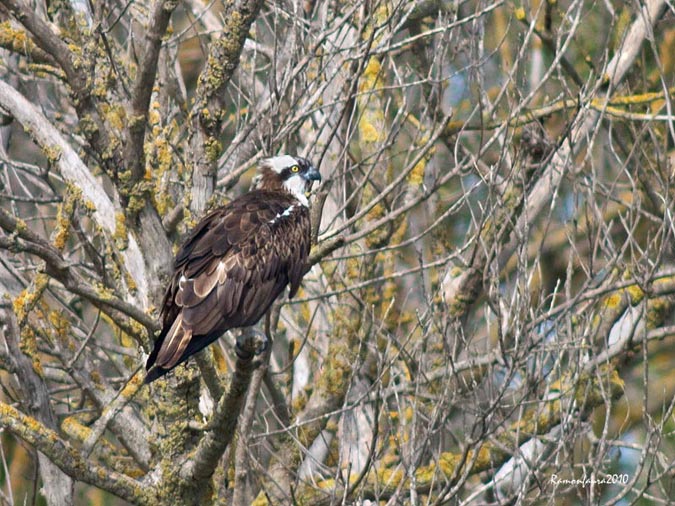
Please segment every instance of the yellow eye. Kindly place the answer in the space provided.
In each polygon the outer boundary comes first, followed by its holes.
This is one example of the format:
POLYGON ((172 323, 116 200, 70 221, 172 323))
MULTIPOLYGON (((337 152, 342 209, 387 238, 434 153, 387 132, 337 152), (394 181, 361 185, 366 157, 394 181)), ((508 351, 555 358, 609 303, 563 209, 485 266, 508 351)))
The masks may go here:
POLYGON ((291 172, 295 173, 299 172, 300 169, 298 165, 295 165, 290 168, 291 172))

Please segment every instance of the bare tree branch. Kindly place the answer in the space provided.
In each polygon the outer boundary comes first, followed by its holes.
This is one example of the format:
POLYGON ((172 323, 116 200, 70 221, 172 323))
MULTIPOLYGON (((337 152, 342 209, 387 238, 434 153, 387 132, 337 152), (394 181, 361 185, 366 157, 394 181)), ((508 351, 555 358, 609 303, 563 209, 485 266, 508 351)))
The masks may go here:
POLYGON ((215 189, 216 163, 223 147, 218 139, 223 120, 224 110, 224 92, 238 64, 247 34, 262 5, 261 0, 233 0, 227 4, 224 16, 224 25, 220 37, 213 42, 205 68, 200 76, 197 91, 197 98, 192 114, 192 137, 190 143, 193 156, 193 164, 191 210, 199 214, 205 210, 207 202, 215 189))
MULTIPOLYGON (((8 305, 0 306, 0 322, 5 325, 4 339, 8 349, 13 371, 17 375, 18 386, 23 398, 27 403, 28 412, 48 429, 53 430, 57 429, 56 419, 50 403, 48 390, 44 381, 36 371, 37 366, 30 357, 26 356, 20 348, 19 330, 15 315, 8 305)), ((50 460, 43 454, 38 455, 40 465, 44 478, 45 495, 49 504, 60 504, 66 506, 74 504, 74 486, 73 479, 67 474, 63 472, 50 460)))
MULTIPOLYGON (((83 198, 91 204, 93 217, 110 238, 121 232, 117 230, 115 216, 122 210, 108 196, 101 185, 93 176, 70 145, 62 136, 31 103, 5 82, 0 82, 0 108, 13 116, 27 129, 31 132, 35 141, 59 168, 64 178, 73 185, 81 189, 83 198)), ((144 260, 135 238, 127 232, 125 238, 126 248, 119 252, 125 268, 133 278, 137 287, 137 296, 141 307, 146 307, 148 303, 147 275, 144 260)))
POLYGON ((242 358, 238 357, 234 373, 227 394, 222 396, 217 405, 213 415, 209 421, 207 429, 195 451, 194 458, 181 468, 181 476, 189 482, 198 482, 212 475, 221 456, 232 440, 240 412, 244 405, 253 373, 258 365, 258 361, 251 358, 242 358))
POLYGON ((36 448, 46 456, 64 472, 71 476, 77 476, 78 480, 103 488, 128 501, 137 504, 153 504, 152 490, 148 490, 136 481, 122 474, 100 468, 98 465, 87 461, 70 445, 59 437, 56 433, 10 406, 4 403, 0 403, 0 425, 36 448))
POLYGON ((145 36, 146 43, 142 50, 142 55, 139 63, 137 76, 133 86, 130 107, 130 117, 128 131, 129 137, 125 148, 124 157, 132 163, 129 169, 132 175, 132 181, 136 182, 142 179, 145 171, 144 141, 147 124, 147 116, 154 83, 157 72, 160 48, 172 14, 179 2, 172 0, 157 0, 154 4, 145 36))
MULTIPOLYGON (((675 296, 673 191, 673 6, 657 0, 642 4, 449 1, 296 2, 143 0, 95 3, 0 0, 0 296, 4 296, 0 423, 12 443, 0 452, 5 485, 0 503, 14 503, 27 492, 57 505, 74 503, 73 485, 92 502, 210 506, 217 504, 535 504, 576 500, 668 503, 674 469, 667 419, 672 418, 675 296), (172 257, 188 237, 217 232, 192 229, 206 209, 248 192, 259 160, 282 153, 307 157, 321 172, 322 184, 309 194, 312 248, 304 279, 295 297, 279 296, 263 325, 269 346, 257 358, 229 333, 149 386, 141 386, 142 364, 155 334, 172 257)), ((194 258, 188 269, 202 269, 202 258, 194 258)))

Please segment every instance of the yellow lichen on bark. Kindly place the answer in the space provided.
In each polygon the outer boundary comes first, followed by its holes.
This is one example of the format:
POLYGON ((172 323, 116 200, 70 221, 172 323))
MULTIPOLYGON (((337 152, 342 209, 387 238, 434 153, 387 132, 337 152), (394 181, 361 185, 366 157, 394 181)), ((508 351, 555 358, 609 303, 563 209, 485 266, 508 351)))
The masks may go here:
POLYGON ((359 101, 362 110, 358 124, 359 132, 361 141, 367 144, 375 144, 383 141, 385 133, 384 115, 379 100, 381 92, 376 91, 382 86, 381 68, 381 64, 378 57, 372 56, 369 60, 367 65, 363 73, 359 87, 360 96, 359 101))
POLYGON ((125 214, 121 211, 115 212, 115 229, 113 234, 113 238, 118 249, 123 250, 128 247, 128 230, 126 224, 126 219, 125 214))

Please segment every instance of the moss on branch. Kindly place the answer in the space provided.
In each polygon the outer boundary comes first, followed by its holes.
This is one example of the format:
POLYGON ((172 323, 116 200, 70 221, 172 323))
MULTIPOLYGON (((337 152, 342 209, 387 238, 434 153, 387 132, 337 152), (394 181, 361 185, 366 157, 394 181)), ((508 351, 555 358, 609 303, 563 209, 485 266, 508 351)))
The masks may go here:
MULTIPOLYGON (((561 422, 563 414, 569 410, 570 401, 575 401, 575 408, 585 417, 595 408, 602 405, 608 396, 617 400, 624 392, 624 384, 615 369, 601 368, 596 371, 583 373, 577 378, 564 378, 551 386, 562 393, 559 397, 543 401, 504 431, 495 436, 494 440, 462 451, 442 453, 432 462, 415 470, 413 480, 400 468, 389 465, 374 465, 368 474, 361 489, 356 491, 359 497, 374 500, 388 499, 402 489, 414 488, 418 493, 429 494, 436 488, 441 488, 450 480, 464 472, 461 468, 470 466, 469 474, 473 475, 500 466, 513 456, 507 449, 516 448, 535 436, 547 434, 561 422)), ((313 487, 307 485, 299 489, 296 494, 297 504, 311 506, 321 505, 331 497, 343 497, 344 491, 332 480, 321 480, 313 487)), ((260 496, 255 504, 259 506, 269 503, 260 496)))
POLYGON ((5 21, 0 24, 0 47, 21 55, 26 56, 35 63, 41 63, 53 66, 57 65, 53 58, 47 53, 37 46, 30 36, 24 30, 17 28, 9 21, 5 21))
POLYGON ((157 504, 153 495, 153 490, 126 476, 88 461, 75 449, 55 432, 49 429, 33 418, 23 414, 13 407, 0 401, 0 426, 7 430, 34 447, 46 456, 64 472, 75 479, 95 486, 105 490, 133 504, 144 505, 157 504))

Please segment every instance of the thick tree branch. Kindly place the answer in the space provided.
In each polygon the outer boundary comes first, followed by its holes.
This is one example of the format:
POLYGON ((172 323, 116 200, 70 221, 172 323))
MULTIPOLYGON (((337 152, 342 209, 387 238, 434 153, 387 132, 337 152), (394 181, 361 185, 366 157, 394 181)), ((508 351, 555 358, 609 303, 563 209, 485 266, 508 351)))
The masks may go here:
MULTIPOLYGON (((52 351, 62 362, 66 371, 76 384, 90 396, 99 410, 104 411, 117 396, 100 376, 96 382, 92 380, 91 372, 93 368, 92 363, 82 359, 78 360, 72 354, 72 347, 66 346, 67 351, 63 349, 61 341, 52 342, 52 351)), ((148 442, 150 435, 146 428, 132 412, 123 411, 110 421, 111 431, 115 434, 142 468, 147 468, 151 456, 148 442)), ((124 329, 130 333, 135 330, 123 322, 122 315, 113 311, 108 314, 124 329)), ((0 227, 5 227, 7 214, 0 211, 0 227)), ((43 239, 26 230, 20 233, 36 238, 38 242, 43 239)), ((13 250, 14 246, 8 238, 0 237, 0 248, 5 240, 10 242, 9 250, 13 250)), ((73 281, 73 286, 82 289, 84 282, 73 281)), ((72 333, 77 334, 79 329, 73 328, 72 333)), ((57 263, 63 263, 63 259, 57 259, 57 263)), ((84 340, 86 336, 78 336, 84 340)), ((153 325, 158 325, 155 321, 153 325)), ((47 249, 51 246, 47 245, 47 249)))
POLYGON ((93 401, 97 409, 102 413, 106 412, 115 414, 106 422, 112 432, 119 440, 142 469, 148 469, 151 458, 151 452, 150 445, 151 433, 134 412, 125 408, 120 411, 109 412, 110 404, 118 405, 125 402, 135 391, 139 385, 138 381, 132 381, 118 392, 114 391, 108 384, 99 378, 93 379, 97 372, 90 361, 83 364, 73 363, 73 356, 64 350, 57 347, 57 354, 64 365, 67 372, 73 380, 93 401))
POLYGON ((250 504, 252 500, 250 486, 251 472, 252 470, 249 458, 251 430, 255 415, 258 402, 258 395, 264 378, 268 371, 269 364, 270 350, 266 350, 265 354, 262 358, 260 365, 253 373, 251 383, 241 417, 241 421, 239 427, 239 436, 236 443, 235 456, 234 488, 232 502, 232 506, 246 506, 250 504))
POLYGON ((0 403, 0 426, 8 430, 34 447, 45 455, 68 475, 76 477, 80 481, 99 487, 133 504, 148 505, 156 504, 156 500, 152 494, 152 490, 125 475, 121 474, 88 461, 67 442, 60 438, 59 435, 34 419, 23 414, 8 404, 0 403))
POLYGON ((41 63, 57 67, 58 63, 51 55, 37 46, 25 31, 14 27, 10 21, 0 22, 0 47, 4 48, 15 53, 29 58, 36 63, 41 63))
POLYGON ((86 121, 93 124, 83 129, 92 147, 96 150, 102 164, 110 175, 114 176, 121 165, 122 157, 118 147, 119 143, 114 142, 112 137, 101 116, 91 91, 92 81, 82 67, 82 57, 73 53, 70 46, 55 33, 47 22, 41 18, 38 12, 22 0, 2 0, 1 2, 14 16, 33 36, 37 45, 57 62, 66 75, 66 79, 73 93, 73 104, 81 121, 86 121))
POLYGON ((192 129, 190 145, 192 151, 193 179, 191 210, 198 215, 204 212, 215 187, 216 164, 222 151, 222 146, 219 138, 225 113, 225 91, 238 65, 245 41, 263 3, 261 0, 233 0, 227 5, 223 15, 224 23, 223 30, 220 37, 212 43, 206 65, 199 78, 196 103, 192 113, 192 129))
MULTIPOLYGON (((673 406, 668 360, 673 354, 673 307, 673 191, 671 52, 666 15, 648 29, 665 5, 653 0, 620 11, 612 4, 588 11, 589 1, 516 9, 501 0, 490 3, 437 0, 350 2, 231 0, 138 0, 111 4, 77 0, 63 10, 41 0, 0 0, 0 52, 5 52, 0 81, 0 288, 18 321, 0 326, 2 388, 25 418, 23 426, 0 403, 0 431, 11 422, 34 434, 35 478, 60 493, 55 506, 68 505, 71 485, 87 471, 117 482, 128 504, 176 504, 182 506, 389 503, 516 502, 524 497, 542 502, 580 491, 550 483, 551 476, 612 472, 613 448, 630 447, 642 453, 633 478, 618 493, 667 500, 667 481, 674 468, 664 436, 673 406), (173 253, 207 207, 239 195, 258 159, 280 153, 303 155, 319 167, 325 182, 311 197, 312 249, 299 296, 277 301, 264 327, 275 343, 256 363, 204 351, 149 386, 140 384, 142 356, 159 324, 154 320, 173 253), (512 472, 509 491, 498 478, 520 457, 522 481, 512 472), (547 445, 547 455, 530 457, 525 446, 547 445), (613 33, 590 33, 588 26, 615 26, 613 33), (634 425, 639 437, 627 443, 624 434, 634 425), (608 50, 589 50, 599 35, 608 50), (631 407, 628 425, 622 417, 625 404, 631 407)), ((0 471, 12 479, 11 490, 24 489, 30 477, 10 472, 0 450, 0 471)), ((203 257, 188 261, 186 273, 208 286, 203 257)), ((606 491, 591 485, 582 492, 592 503, 606 491)))
MULTIPOLYGON (((0 302, 0 323, 4 323, 5 327, 4 337, 9 353, 8 357, 13 364, 13 370, 18 380, 17 386, 22 395, 22 400, 26 403, 27 412, 50 430, 57 430, 57 423, 50 402, 48 389, 42 377, 36 371, 33 361, 21 350, 19 330, 16 317, 9 304, 0 302)), ((40 453, 38 458, 40 465, 44 483, 44 491, 49 505, 59 505, 68 506, 73 504, 73 495, 74 491, 72 478, 55 466, 44 454, 40 453)))
POLYGON ((220 399, 208 424, 208 428, 201 440, 192 458, 181 470, 181 476, 190 483, 203 481, 209 479, 213 474, 220 458, 232 440, 240 413, 245 401, 252 375, 258 364, 257 360, 250 358, 243 359, 238 357, 228 392, 220 399))
MULTIPOLYGON (((138 301, 140 306, 147 307, 151 298, 158 297, 157 279, 162 276, 170 262, 170 247, 160 219, 146 194, 122 183, 120 196, 115 196, 113 205, 88 172, 75 153, 48 122, 36 117, 37 110, 32 107, 25 109, 27 114, 21 114, 22 107, 14 107, 21 96, 5 84, 5 89, 0 89, 0 96, 6 95, 5 91, 13 91, 10 102, 0 100, 0 107, 7 110, 28 129, 48 156, 57 160, 65 178, 82 188, 85 197, 93 203, 99 216, 97 220, 110 235, 115 232, 115 221, 122 211, 118 204, 121 196, 126 210, 141 218, 131 224, 137 233, 137 239, 130 235, 125 243, 126 247, 122 253, 126 268, 134 279, 138 288, 138 301), (96 186, 95 191, 90 193, 91 186, 96 186), (148 253, 145 257, 141 251, 148 253), (154 254, 149 253, 154 248, 154 254)), ((138 162, 142 157, 123 158, 119 140, 114 137, 103 118, 92 89, 94 82, 87 70, 93 73, 95 56, 88 54, 74 54, 71 46, 61 39, 41 17, 21 0, 2 0, 2 2, 35 38, 37 45, 52 56, 60 65, 73 92, 73 103, 82 126, 82 130, 102 166, 113 181, 119 182, 119 171, 138 162)), ((156 74, 156 42, 151 42, 148 50, 150 67, 153 57, 156 74)), ((151 86, 138 93, 138 106, 147 99, 145 93, 151 93, 151 86)), ((137 83, 140 87, 150 78, 141 70, 137 83)), ((163 23, 167 14, 162 11, 163 5, 156 17, 163 23)), ((142 140, 131 146, 142 150, 142 140)), ((135 124, 132 117, 130 128, 135 124)))
POLYGON ((44 239, 29 230, 27 226, 0 208, 0 228, 4 229, 10 235, 15 234, 16 238, 0 236, 0 248, 12 251, 24 251, 35 255, 42 259, 46 262, 46 272, 73 292, 89 300, 116 319, 120 316, 109 310, 113 309, 133 318, 144 326, 151 332, 158 330, 159 326, 158 322, 137 307, 128 303, 111 293, 95 289, 65 260, 57 249, 44 239))
MULTIPOLYGON (((0 108, 18 120, 31 134, 34 140, 57 167, 67 181, 81 190, 85 202, 91 203, 92 216, 102 228, 112 245, 114 237, 122 232, 117 228, 116 215, 122 212, 121 208, 110 199, 100 183, 96 180, 77 154, 54 126, 22 95, 9 85, 0 80, 0 108)), ((125 268, 134 280, 137 287, 137 296, 140 307, 148 307, 148 279, 144 259, 135 238, 126 230, 125 239, 126 248, 118 253, 125 268)))
POLYGON ((143 179, 145 168, 144 143, 149 105, 157 72, 158 62, 162 41, 168 27, 171 16, 177 5, 177 0, 156 0, 145 35, 145 45, 139 62, 137 75, 133 86, 130 107, 130 117, 128 127, 128 141, 125 147, 124 158, 128 161, 133 183, 143 179))
POLYGON ((74 56, 69 46, 54 32, 49 24, 41 18, 37 11, 21 0, 2 0, 2 3, 14 16, 33 36, 38 46, 55 60, 66 74, 67 79, 73 86, 74 91, 85 89, 86 77, 73 63, 74 56))

